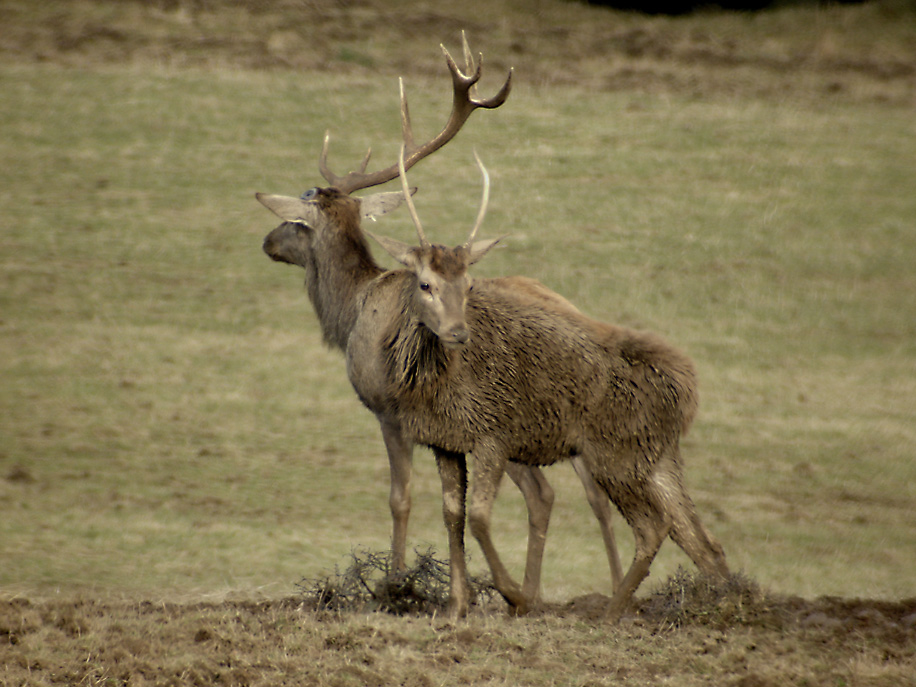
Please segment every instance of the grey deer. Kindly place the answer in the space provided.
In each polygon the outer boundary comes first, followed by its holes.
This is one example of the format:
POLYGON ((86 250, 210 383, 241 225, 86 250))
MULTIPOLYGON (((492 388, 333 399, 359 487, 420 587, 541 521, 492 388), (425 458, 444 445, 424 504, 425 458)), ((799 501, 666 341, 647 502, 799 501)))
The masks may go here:
MULTIPOLYGON (((337 177, 327 166, 329 140, 326 134, 318 168, 330 187, 310 189, 300 199, 258 193, 257 198, 285 221, 265 238, 264 250, 272 259, 305 268, 307 292, 319 319, 326 344, 347 352, 351 335, 362 315, 365 294, 378 282, 391 278, 372 258, 359 223, 362 218, 376 218, 398 207, 406 198, 403 192, 384 193, 358 198, 350 194, 385 183, 399 176, 398 164, 367 174, 368 153, 359 171, 337 177)), ((478 108, 494 109, 506 102, 511 86, 511 73, 494 98, 477 99, 475 87, 481 76, 482 58, 475 65, 466 41, 463 39, 466 69, 464 74, 443 46, 443 52, 453 81, 453 106, 448 122, 439 134, 422 145, 415 145, 407 102, 401 83, 401 118, 407 158, 401 163, 407 169, 449 142, 458 132, 471 114, 478 108)), ((410 486, 414 440, 404 435, 397 413, 363 394, 371 391, 355 387, 378 418, 389 459, 391 479, 389 502, 393 521, 392 548, 392 568, 405 568, 407 527, 411 505, 410 486)), ((554 494, 549 484, 537 465, 510 461, 505 469, 522 492, 529 512, 529 533, 523 589, 527 599, 537 600, 540 588, 541 566, 554 494)), ((572 464, 582 482, 601 529, 614 588, 620 585, 622 573, 611 522, 612 513, 608 500, 589 473, 583 460, 574 456, 572 464)), ((575 311, 572 305, 533 280, 515 277, 492 280, 492 288, 525 291, 531 298, 575 311)), ((449 345, 460 345, 468 330, 457 327, 445 333, 449 345)), ((456 290, 440 277, 436 292, 462 295, 463 281, 456 290)), ((462 313, 463 302, 447 303, 448 309, 462 313)), ((348 353, 349 368, 359 369, 348 353)), ((543 460, 544 464, 555 462, 554 456, 543 460)))

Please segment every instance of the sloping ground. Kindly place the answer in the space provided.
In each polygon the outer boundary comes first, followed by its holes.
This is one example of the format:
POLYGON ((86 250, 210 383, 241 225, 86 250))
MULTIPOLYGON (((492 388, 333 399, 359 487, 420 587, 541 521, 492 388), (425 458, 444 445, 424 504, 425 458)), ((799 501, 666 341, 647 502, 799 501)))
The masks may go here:
POLYGON ((82 66, 138 64, 256 69, 296 69, 306 75, 313 70, 366 73, 438 73, 441 61, 435 44, 443 39, 457 49, 459 32, 466 29, 475 49, 483 49, 496 72, 514 65, 521 82, 538 86, 572 86, 581 88, 668 91, 703 96, 715 94, 863 100, 901 104, 916 103, 916 8, 905 0, 894 0, 828 7, 813 3, 756 13, 708 12, 673 18, 628 13, 561 0, 543 0, 530 9, 474 0, 459 5, 371 0, 140 0, 116 3, 99 0, 35 3, 24 0, 8 0, 0 5, 0 59, 82 66))

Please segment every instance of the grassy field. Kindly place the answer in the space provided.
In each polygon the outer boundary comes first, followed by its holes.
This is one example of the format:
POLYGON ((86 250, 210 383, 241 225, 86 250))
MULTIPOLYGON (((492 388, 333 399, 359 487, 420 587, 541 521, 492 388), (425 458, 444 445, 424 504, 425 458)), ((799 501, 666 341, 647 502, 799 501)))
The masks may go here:
MULTIPOLYGON (((364 66, 347 52, 328 70, 257 69, 225 57, 183 65, 142 55, 105 59, 87 49, 49 60, 16 59, 0 69, 0 598, 48 602, 63 598, 189 602, 285 597, 301 578, 327 573, 355 548, 384 549, 388 545, 387 465, 377 425, 349 388, 341 356, 324 348, 297 269, 272 264, 259 248, 275 220, 252 198, 255 191, 295 194, 322 181, 315 168, 322 135, 330 128, 334 169, 354 166, 370 144, 379 165, 393 161, 398 142, 397 67, 364 66)), ((722 541, 732 566, 777 594, 898 599, 916 597, 916 136, 911 81, 831 73, 842 89, 780 90, 791 74, 745 88, 744 62, 716 82, 693 91, 682 61, 670 68, 684 79, 667 88, 604 88, 554 78, 521 51, 515 86, 506 107, 475 115, 460 137, 410 175, 428 234, 442 243, 462 240, 473 221, 480 186, 471 151, 479 150, 493 177, 491 208, 482 234, 509 234, 505 247, 474 268, 479 275, 533 275, 597 318, 660 331, 695 358, 701 377, 702 411, 684 446, 688 484, 705 521, 722 541)), ((547 474, 559 492, 545 560, 544 596, 557 603, 610 588, 599 535, 572 469, 558 465, 547 474)), ((458 49, 457 30, 446 28, 404 45, 419 56, 407 80, 417 135, 432 134, 444 121, 450 92, 436 42, 458 49)), ((411 543, 445 549, 437 478, 429 453, 417 451, 411 543)), ((507 485, 495 513, 497 544, 520 575, 526 527, 521 498, 507 485)), ((857 55, 869 52, 849 25, 880 26, 876 18, 852 7, 847 15, 819 14, 833 41, 857 55)), ((504 27, 471 42, 489 56, 482 92, 496 87, 506 63, 504 27)), ((724 26, 718 16, 646 24, 647 35, 669 37, 724 26)), ((670 543, 664 546, 643 593, 690 561, 670 543)), ((375 634, 427 645, 422 630, 380 620, 375 634)), ((85 29, 107 12, 122 27, 117 3, 81 3, 85 29)), ((384 219, 379 231, 409 241, 414 233, 406 212, 384 219)), ((913 64, 900 39, 883 47, 883 64, 913 64)), ((619 26, 639 28, 633 15, 605 15, 575 4, 571 18, 616 16, 619 26)), ((77 25, 62 3, 49 3, 60 26, 77 25)), ((777 13, 754 20, 769 33, 787 17, 777 13)), ((561 51, 543 30, 540 60, 561 51)), ((632 553, 627 527, 617 521, 624 560, 632 553)), ((365 37, 349 42, 376 56, 379 44, 365 37)), ((26 35, 39 24, 23 20, 5 35, 26 35)), ((483 571, 482 555, 472 542, 472 570, 483 571)), ((567 6, 541 1, 544 18, 567 6)), ((501 637, 522 630, 487 627, 501 637)))

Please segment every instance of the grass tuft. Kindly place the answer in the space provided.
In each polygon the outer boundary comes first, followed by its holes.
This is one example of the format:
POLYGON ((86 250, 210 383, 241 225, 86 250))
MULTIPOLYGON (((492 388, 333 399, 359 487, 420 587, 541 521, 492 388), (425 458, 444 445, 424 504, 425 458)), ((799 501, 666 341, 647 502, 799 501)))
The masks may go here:
POLYGON ((724 580, 704 573, 693 573, 681 567, 644 601, 640 613, 643 618, 671 628, 679 628, 689 624, 708 626, 720 629, 735 625, 759 624, 760 620, 771 616, 772 606, 757 582, 742 573, 734 573, 724 580))

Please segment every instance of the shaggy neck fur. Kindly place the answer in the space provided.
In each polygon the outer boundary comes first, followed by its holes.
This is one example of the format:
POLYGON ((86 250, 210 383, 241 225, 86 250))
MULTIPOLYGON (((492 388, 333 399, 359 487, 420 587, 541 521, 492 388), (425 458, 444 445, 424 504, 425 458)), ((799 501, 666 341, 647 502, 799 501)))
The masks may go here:
POLYGON ((411 315, 411 303, 416 287, 416 276, 405 271, 391 272, 391 278, 399 278, 401 283, 396 313, 383 339, 385 361, 389 376, 389 382, 393 390, 406 391, 442 384, 449 364, 449 353, 436 335, 417 318, 411 315))

